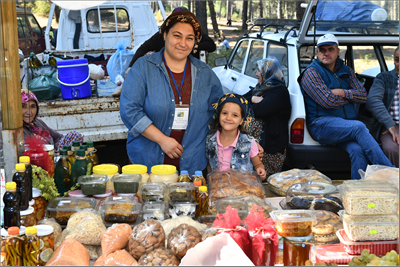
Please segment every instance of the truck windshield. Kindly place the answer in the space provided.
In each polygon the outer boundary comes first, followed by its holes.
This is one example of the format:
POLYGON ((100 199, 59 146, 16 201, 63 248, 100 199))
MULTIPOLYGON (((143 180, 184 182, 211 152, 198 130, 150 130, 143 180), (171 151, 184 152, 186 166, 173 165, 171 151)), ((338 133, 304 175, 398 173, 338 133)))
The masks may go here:
POLYGON ((312 35, 315 27, 317 31, 324 31, 335 32, 335 35, 350 35, 387 36, 398 36, 399 24, 399 6, 398 1, 382 1, 319 1, 317 5, 315 26, 313 19, 310 23, 308 30, 308 36, 312 35))

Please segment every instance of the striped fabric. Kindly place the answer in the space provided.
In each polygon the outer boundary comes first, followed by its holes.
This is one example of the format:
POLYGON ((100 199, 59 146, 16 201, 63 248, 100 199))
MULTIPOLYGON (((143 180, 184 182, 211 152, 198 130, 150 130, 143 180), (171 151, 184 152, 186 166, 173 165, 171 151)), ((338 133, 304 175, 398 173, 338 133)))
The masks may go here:
POLYGON ((393 118, 394 122, 398 125, 399 123, 399 78, 397 81, 398 85, 397 86, 397 91, 395 92, 391 108, 389 113, 393 118))

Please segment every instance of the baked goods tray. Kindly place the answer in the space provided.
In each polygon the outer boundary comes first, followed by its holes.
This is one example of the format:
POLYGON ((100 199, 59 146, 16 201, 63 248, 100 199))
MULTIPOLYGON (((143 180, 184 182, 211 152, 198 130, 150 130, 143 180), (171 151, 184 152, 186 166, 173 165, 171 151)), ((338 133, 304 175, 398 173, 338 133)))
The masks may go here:
POLYGON ((274 193, 280 196, 286 196, 286 191, 283 190, 277 187, 276 187, 269 182, 268 181, 264 183, 268 184, 269 189, 274 193))

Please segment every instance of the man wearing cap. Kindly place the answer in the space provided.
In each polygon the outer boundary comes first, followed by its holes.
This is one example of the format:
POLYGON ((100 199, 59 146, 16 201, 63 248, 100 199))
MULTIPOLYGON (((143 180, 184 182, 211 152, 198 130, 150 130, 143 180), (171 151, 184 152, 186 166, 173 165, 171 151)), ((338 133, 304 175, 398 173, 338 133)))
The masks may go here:
POLYGON ((320 143, 324 145, 335 145, 347 151, 351 160, 351 179, 360 179, 358 172, 359 168, 365 171, 368 163, 390 166, 393 166, 383 152, 364 124, 356 119, 357 115, 358 104, 366 103, 367 97, 367 92, 363 86, 356 77, 355 73, 352 69, 345 65, 343 60, 339 58, 339 43, 336 37, 332 34, 327 34, 319 38, 317 45, 317 59, 312 62, 304 71, 300 76, 298 80, 300 84, 305 101, 306 113, 306 122, 311 136, 320 143))

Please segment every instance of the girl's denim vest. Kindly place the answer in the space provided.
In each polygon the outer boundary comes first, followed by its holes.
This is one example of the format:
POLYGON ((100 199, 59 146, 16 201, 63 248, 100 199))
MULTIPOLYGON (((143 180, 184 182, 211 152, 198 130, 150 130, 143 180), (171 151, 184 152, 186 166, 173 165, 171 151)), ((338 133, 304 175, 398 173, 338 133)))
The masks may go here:
MULTIPOLYGON (((253 166, 250 157, 250 152, 253 142, 254 138, 251 137, 246 134, 240 133, 238 139, 236 146, 233 149, 230 164, 230 168, 242 171, 253 171, 253 166)), ((212 170, 219 170, 218 157, 218 146, 216 137, 217 133, 207 136, 206 151, 206 155, 209 160, 209 164, 212 170)))

